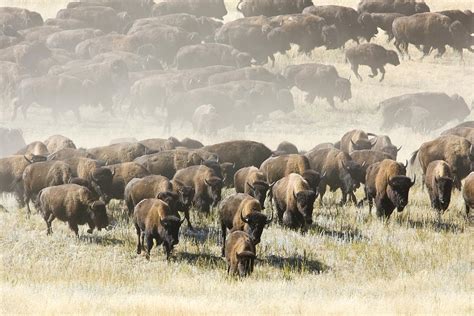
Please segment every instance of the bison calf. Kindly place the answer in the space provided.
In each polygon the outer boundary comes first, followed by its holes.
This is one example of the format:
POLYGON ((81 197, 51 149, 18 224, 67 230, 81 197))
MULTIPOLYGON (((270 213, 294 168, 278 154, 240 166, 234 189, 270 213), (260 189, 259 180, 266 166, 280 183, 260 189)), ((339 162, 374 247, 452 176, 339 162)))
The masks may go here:
POLYGON ((449 165, 445 161, 437 160, 430 163, 427 168, 424 182, 426 184, 430 198, 432 208, 438 211, 439 218, 441 215, 441 213, 445 211, 449 206, 451 198, 451 194, 453 187, 453 179, 451 169, 449 165))
POLYGON ((88 224, 89 228, 88 233, 92 233, 94 228, 102 229, 108 226, 108 219, 104 202, 96 200, 90 190, 82 186, 74 184, 66 184, 57 186, 45 188, 39 192, 37 206, 47 224, 47 233, 52 234, 51 222, 56 218, 62 221, 67 222, 72 231, 78 236, 78 225, 88 224))
POLYGON ((253 272, 254 262, 256 258, 256 254, 255 247, 250 236, 246 233, 242 231, 235 231, 230 234, 226 242, 225 255, 228 267, 227 272, 233 275, 239 275, 240 277, 244 277, 251 274, 253 272))
POLYGON ((346 49, 346 60, 350 62, 352 71, 361 82, 362 78, 358 72, 359 65, 366 65, 370 67, 373 73, 369 77, 373 78, 377 76, 379 70, 382 74, 380 82, 384 80, 385 74, 385 70, 384 66, 387 64, 391 64, 397 67, 400 63, 397 53, 392 50, 387 50, 379 45, 371 43, 366 43, 346 49))
POLYGON ((174 245, 178 244, 179 240, 178 236, 180 227, 183 222, 176 211, 171 210, 168 204, 158 199, 145 199, 136 205, 134 212, 134 222, 138 238, 137 251, 139 255, 144 247, 144 243, 145 237, 147 242, 146 257, 149 259, 154 239, 158 245, 164 244, 163 246, 168 260, 174 245))

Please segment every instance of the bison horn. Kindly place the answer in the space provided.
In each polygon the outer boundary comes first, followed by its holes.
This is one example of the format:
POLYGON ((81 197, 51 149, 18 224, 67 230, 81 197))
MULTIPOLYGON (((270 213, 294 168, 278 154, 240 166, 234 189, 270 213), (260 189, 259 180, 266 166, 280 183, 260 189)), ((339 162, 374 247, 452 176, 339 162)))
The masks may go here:
POLYGON ((406 160, 406 162, 404 166, 405 170, 408 166, 408 160, 406 160))
POLYGON ((240 214, 241 219, 244 223, 248 223, 248 219, 243 217, 242 211, 240 214))
POLYGON ((350 140, 352 145, 353 145, 354 149, 358 148, 357 147, 357 146, 353 141, 352 139, 350 140))
POLYGON ((415 184, 416 180, 416 175, 415 173, 412 183, 411 181, 411 186, 413 186, 415 184))
POLYGON ((293 195, 295 199, 297 199, 297 195, 293 190, 293 195))
POLYGON ((321 176, 320 178, 321 180, 325 178, 326 178, 327 172, 326 170, 321 176))
POLYGON ((402 146, 401 146, 397 148, 397 152, 399 152, 402 148, 402 146))
POLYGON ((366 134, 370 137, 377 137, 377 135, 373 133, 368 133, 366 134))
POLYGON ((26 155, 23 156, 26 161, 31 164, 33 162, 31 160, 26 157, 26 155))
POLYGON ((366 165, 366 161, 364 161, 361 166, 362 167, 364 167, 366 165))
POLYGON ((182 221, 181 219, 179 223, 180 223, 181 226, 184 222, 185 221, 185 217, 183 217, 182 221))
POLYGON ((255 190, 255 188, 248 182, 246 182, 247 186, 253 190, 255 190))
POLYGON ((207 186, 211 186, 211 185, 207 179, 204 180, 204 181, 207 186))
POLYGON ((235 169, 236 163, 234 161, 232 168, 235 169))
POLYGON ((370 141, 372 147, 375 146, 376 142, 377 144, 378 138, 376 138, 378 137, 374 138, 371 140, 370 141))

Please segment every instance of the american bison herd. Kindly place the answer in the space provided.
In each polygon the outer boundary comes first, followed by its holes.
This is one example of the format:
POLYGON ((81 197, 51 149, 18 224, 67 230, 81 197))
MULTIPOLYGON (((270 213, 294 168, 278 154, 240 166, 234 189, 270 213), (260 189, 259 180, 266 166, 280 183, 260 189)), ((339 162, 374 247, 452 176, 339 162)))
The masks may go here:
MULTIPOLYGON (((25 118, 32 104, 51 109, 54 117, 70 111, 80 120, 82 108, 86 106, 98 108, 110 115, 119 112, 132 116, 152 117, 170 133, 173 121, 191 122, 196 133, 213 134, 219 129, 230 126, 241 128, 253 123, 257 117, 264 118, 274 111, 290 112, 294 110, 293 96, 290 90, 295 87, 306 93, 305 101, 312 104, 316 97, 325 99, 334 108, 336 98, 343 102, 352 99, 350 79, 340 77, 335 66, 316 63, 289 65, 280 71, 270 66, 264 67, 268 62, 275 63, 275 54, 285 54, 295 45, 299 54, 311 54, 317 48, 345 50, 345 57, 357 79, 363 80, 358 70, 361 65, 371 68, 370 77, 380 76, 380 81, 385 79, 385 65, 400 66, 400 57, 407 56, 410 43, 426 56, 437 50, 436 57, 442 57, 447 45, 462 55, 464 48, 472 52, 474 20, 471 10, 451 10, 432 12, 426 3, 413 0, 361 0, 357 9, 334 5, 313 5, 312 0, 240 0, 235 9, 244 17, 222 23, 228 12, 223 0, 165 0, 155 4, 153 0, 81 0, 70 3, 53 18, 44 20, 39 13, 12 7, 0 7, 0 93, 2 103, 10 105, 13 120, 20 111, 25 118), (395 51, 370 42, 380 29, 386 32, 389 42, 393 41, 395 51), (348 41, 358 45, 345 49, 348 41)), ((428 130, 439 128, 451 119, 463 119, 471 112, 462 96, 430 92, 397 96, 381 102, 378 110, 383 117, 382 127, 405 126, 428 130)))
POLYGON ((407 176, 408 165, 420 174, 432 207, 438 214, 438 221, 449 206, 453 189, 462 190, 467 214, 474 205, 474 146, 474 122, 469 121, 444 132, 436 139, 422 144, 405 163, 396 162, 400 148, 393 144, 389 136, 367 133, 361 130, 349 130, 337 142, 319 144, 307 152, 301 151, 292 143, 284 141, 273 151, 262 143, 245 140, 230 141, 205 146, 195 139, 156 138, 133 142, 122 142, 94 148, 77 148, 73 141, 59 134, 25 145, 19 131, 0 129, 0 137, 12 136, 12 141, 5 143, 7 157, 0 158, 0 193, 15 197, 21 207, 25 207, 30 217, 30 201, 46 222, 48 235, 52 233, 51 223, 56 218, 67 223, 75 235, 79 234, 78 225, 89 225, 89 234, 95 229, 112 229, 110 217, 118 216, 108 204, 112 200, 120 201, 126 217, 132 220, 137 233, 137 254, 146 249, 147 259, 154 244, 163 246, 168 258, 179 239, 180 227, 186 219, 189 229, 193 230, 190 211, 219 218, 222 236, 222 254, 227 259, 229 272, 243 276, 252 272, 256 255, 255 248, 261 240, 265 227, 275 219, 281 226, 305 233, 313 224, 313 209, 332 206, 332 200, 323 200, 326 190, 342 192, 342 198, 337 207, 352 204, 362 208, 367 202, 370 213, 375 200, 376 217, 387 221, 395 209, 401 213, 409 202, 409 193, 416 179, 407 176), (363 186, 365 197, 358 201, 355 192, 363 186), (224 188, 231 190, 223 200, 221 194, 224 188))

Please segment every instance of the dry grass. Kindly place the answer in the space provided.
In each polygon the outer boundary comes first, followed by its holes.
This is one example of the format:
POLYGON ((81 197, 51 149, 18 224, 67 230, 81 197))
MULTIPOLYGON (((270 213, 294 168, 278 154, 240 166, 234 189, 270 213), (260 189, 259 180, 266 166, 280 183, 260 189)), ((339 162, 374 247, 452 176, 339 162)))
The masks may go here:
MULTIPOLYGON (((370 216, 367 209, 353 207, 337 208, 333 206, 340 196, 330 194, 325 199, 326 207, 315 207, 315 225, 306 236, 280 228, 276 223, 265 231, 257 253, 259 260, 254 274, 246 280, 237 281, 226 276, 225 263, 220 257, 220 240, 217 219, 193 215, 198 231, 194 233, 184 229, 173 260, 167 263, 161 250, 154 249, 150 262, 135 254, 135 232, 123 219, 114 230, 87 235, 84 228, 78 241, 63 222, 53 222, 53 236, 46 236, 46 225, 38 214, 26 221, 24 210, 17 210, 13 201, 8 200, 6 206, 9 212, 0 211, 0 310, 2 314, 62 314, 66 313, 83 314, 190 314, 233 313, 282 314, 470 314, 474 313, 473 294, 472 220, 466 220, 460 194, 456 193, 449 211, 443 217, 441 226, 437 224, 434 212, 429 208, 427 194, 417 187, 411 195, 411 201, 405 212, 398 214, 385 224, 370 216)), ((353 98, 349 103, 337 104, 338 110, 330 110, 326 102, 318 101, 313 105, 304 105, 302 94, 295 90, 297 111, 285 117, 275 114, 242 132, 227 129, 212 138, 193 135, 208 143, 240 138, 262 141, 273 149, 283 139, 293 142, 303 149, 309 149, 318 143, 337 140, 346 130, 356 127, 379 133, 379 121, 376 111, 378 102, 393 95, 426 90, 461 94, 469 104, 474 98, 473 54, 466 54, 464 64, 450 51, 444 59, 427 58, 423 61, 404 61, 396 68, 388 66, 386 80, 382 83, 367 77, 368 69, 360 69, 365 82, 353 81, 353 98)), ((0 125, 23 128, 27 142, 43 138, 60 132, 74 139, 79 146, 89 147, 108 143, 111 138, 130 136, 140 138, 163 137, 161 121, 155 118, 135 119, 119 116, 111 118, 95 109, 84 109, 85 123, 76 124, 72 115, 52 125, 50 116, 33 108, 29 120, 8 121, 8 111, 0 119, 0 125)), ((342 76, 350 77, 350 67, 343 62, 343 52, 318 49, 310 56, 278 56, 277 70, 290 63, 321 62, 335 65, 342 76)), ((403 127, 388 132, 396 144, 404 146, 400 156, 402 161, 424 141, 438 135, 439 131, 419 135, 403 127)), ((2 0, 0 5, 23 5, 51 16, 68 1, 2 0)), ((456 7, 473 8, 472 1, 429 1, 434 10, 456 7)), ((190 125, 172 132, 179 137, 192 135, 190 125)), ((357 1, 339 0, 331 3, 355 6, 357 1)), ((111 209, 117 219, 121 217, 119 207, 111 209)), ((380 36, 376 42, 385 43, 385 36, 380 36)), ((229 1, 229 8, 235 7, 235 1, 229 1)))

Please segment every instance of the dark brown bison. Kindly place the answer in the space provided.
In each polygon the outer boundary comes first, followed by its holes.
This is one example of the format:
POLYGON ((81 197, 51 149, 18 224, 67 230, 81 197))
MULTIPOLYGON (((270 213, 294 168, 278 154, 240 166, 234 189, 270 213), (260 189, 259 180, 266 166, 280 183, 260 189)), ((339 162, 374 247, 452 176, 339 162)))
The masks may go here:
POLYGON ((252 57, 247 53, 242 52, 228 45, 215 43, 203 43, 201 44, 184 46, 179 49, 176 56, 176 65, 178 69, 188 69, 205 67, 217 65, 230 66, 241 68, 250 66, 252 57))
POLYGON ((88 149, 87 152, 97 159, 104 161, 108 164, 117 164, 126 162, 130 162, 139 157, 147 154, 148 148, 142 144, 138 143, 119 143, 116 144, 98 147, 88 149))
POLYGON ((177 181, 187 186, 193 187, 195 191, 194 200, 194 205, 202 212, 209 214, 211 205, 215 207, 221 199, 221 192, 223 184, 222 179, 216 176, 215 172, 210 168, 202 165, 200 166, 193 166, 182 169, 176 172, 175 176, 173 178, 173 182, 177 181))
POLYGON ((91 234, 94 228, 100 229, 108 227, 109 222, 104 202, 95 199, 93 194, 85 187, 75 184, 63 184, 61 185, 48 187, 43 189, 39 192, 37 206, 43 217, 47 225, 47 234, 52 234, 51 222, 56 218, 62 221, 67 222, 71 230, 78 236, 78 225, 88 224, 89 228, 87 232, 91 234))
POLYGON ((283 73, 289 87, 295 87, 307 93, 305 97, 306 102, 313 103, 316 97, 323 98, 327 100, 331 107, 335 107, 334 101, 334 97, 340 98, 341 103, 352 98, 351 88, 351 84, 349 80, 345 78, 339 77, 335 66, 312 63, 314 64, 308 64, 290 65, 286 67, 283 73))
POLYGON ((390 98, 380 102, 379 107, 382 117, 382 129, 390 129, 398 125, 414 128, 412 124, 413 116, 410 109, 414 107, 426 110, 426 117, 417 125, 423 125, 428 130, 436 129, 442 126, 452 120, 463 120, 469 115, 471 111, 463 98, 456 94, 449 96, 444 93, 423 92, 423 93, 406 94, 390 98))
POLYGON ((209 76, 208 81, 209 85, 216 85, 226 83, 233 81, 248 80, 252 80, 270 82, 276 83, 283 84, 282 79, 280 76, 273 73, 261 66, 255 66, 251 67, 246 67, 238 69, 227 71, 217 73, 209 76))
POLYGON ((53 49, 62 49, 67 50, 71 52, 75 52, 75 47, 81 42, 87 39, 105 35, 101 30, 89 28, 87 29, 83 29, 63 30, 54 33, 48 36, 46 40, 46 44, 48 48, 53 49))
POLYGON ((20 155, 33 156, 31 155, 38 156, 42 156, 46 157, 50 154, 46 146, 43 142, 37 141, 35 141, 28 144, 27 145, 16 152, 16 155, 20 155))
POLYGON ((399 13, 405 15, 412 15, 418 13, 429 12, 430 10, 427 4, 423 1, 418 2, 410 0, 361 0, 358 5, 358 12, 381 13, 399 13))
POLYGON ((423 143, 418 150, 413 153, 410 159, 410 163, 412 166, 417 158, 419 160, 423 175, 423 183, 426 183, 424 181, 428 165, 433 161, 438 160, 444 160, 451 168, 454 184, 457 189, 461 190, 461 182, 471 171, 471 161, 474 160, 474 151, 470 142, 462 137, 454 135, 447 135, 435 139, 435 140, 423 143))
POLYGON ((448 208, 451 200, 451 194, 453 186, 453 179, 451 169, 449 165, 445 162, 441 160, 435 160, 428 164, 425 177, 425 184, 427 188, 432 208, 438 211, 439 216, 448 208))
POLYGON ((43 25, 43 20, 40 14, 36 12, 25 9, 13 7, 7 7, 5 6, 0 8, 0 25, 7 25, 11 27, 16 31, 30 28, 43 25))
POLYGON ((43 189, 49 187, 68 183, 72 177, 72 172, 69 166, 65 163, 61 161, 47 161, 30 164, 24 169, 22 177, 24 190, 24 203, 27 209, 29 215, 31 212, 29 204, 30 200, 36 202, 38 193, 43 189))
POLYGON ((339 45, 344 46, 345 42, 351 39, 359 43, 359 37, 369 41, 378 33, 377 28, 370 14, 364 13, 359 14, 357 11, 352 8, 334 5, 322 5, 320 6, 310 6, 303 10, 303 13, 316 15, 325 19, 328 25, 334 24, 338 31, 339 45))
POLYGON ((234 186, 237 193, 245 193, 255 198, 259 201, 261 206, 265 206, 264 205, 267 194, 267 192, 270 188, 270 186, 266 179, 264 174, 258 168, 251 166, 253 167, 246 167, 242 168, 235 173, 234 178, 234 186))
POLYGON ((313 223, 312 215, 316 194, 311 188, 309 184, 298 174, 291 174, 276 182, 272 189, 272 195, 277 211, 279 223, 284 225, 292 229, 296 229, 300 228, 303 232, 307 230, 307 227, 313 223))
POLYGON ((313 150, 304 155, 309 159, 311 169, 324 176, 319 183, 319 193, 322 204, 324 195, 326 191, 326 186, 329 186, 330 190, 333 192, 340 188, 342 192, 342 198, 339 204, 344 205, 347 201, 347 195, 349 195, 354 203, 357 202, 355 197, 353 191, 357 189, 360 183, 364 182, 363 178, 365 174, 363 167, 354 161, 352 159, 347 153, 335 148, 329 148, 325 149, 313 150))
POLYGON ((473 43, 471 35, 459 21, 454 21, 444 15, 437 13, 421 13, 410 16, 397 18, 393 23, 392 29, 395 39, 395 46, 400 53, 408 55, 408 48, 411 43, 416 46, 423 45, 423 57, 429 55, 434 48, 438 51, 436 57, 441 57, 446 51, 445 45, 450 46, 461 54, 464 47, 470 49, 473 43))
POLYGON ((62 135, 54 135, 47 138, 44 142, 47 148, 49 153, 54 153, 60 150, 65 148, 69 148, 76 149, 76 146, 72 140, 62 135))
POLYGON ((48 157, 49 160, 65 160, 75 158, 87 158, 94 159, 94 156, 90 154, 84 149, 63 148, 55 152, 50 154, 48 157))
POLYGON ((472 172, 466 177, 465 184, 463 190, 463 197, 465 204, 466 214, 469 215, 470 209, 474 207, 474 172, 472 172))
POLYGON ((292 14, 301 13, 303 9, 309 6, 312 6, 313 4, 312 0, 240 0, 237 6, 237 10, 242 13, 245 17, 258 16, 262 15, 267 16, 274 16, 288 14, 292 14))
POLYGON ((394 37, 392 27, 393 21, 397 18, 404 16, 403 14, 397 13, 372 13, 370 14, 372 18, 372 19, 377 27, 383 30, 386 34, 388 38, 387 41, 390 42, 394 37))
POLYGON ((103 30, 104 32, 121 31, 125 24, 120 18, 115 10, 109 7, 99 6, 78 6, 80 7, 62 9, 57 12, 56 18, 61 19, 73 19, 80 20, 86 22, 88 27, 103 30))
POLYGON ((284 54, 291 49, 290 42, 290 37, 288 33, 284 31, 282 27, 274 27, 270 24, 270 20, 262 16, 257 17, 253 17, 238 19, 227 23, 216 32, 215 40, 219 43, 231 45, 240 51, 248 53, 255 59, 258 64, 266 64, 270 58, 274 66, 275 60, 274 54, 278 52, 284 54))
POLYGON ((370 67, 372 72, 369 77, 373 78, 377 76, 379 70, 382 74, 380 82, 384 80, 385 74, 385 70, 384 66, 388 63, 397 67, 400 63, 397 53, 392 50, 388 50, 379 45, 371 43, 365 43, 354 47, 348 48, 346 51, 346 60, 350 62, 352 71, 361 82, 362 78, 358 72, 359 65, 366 65, 370 67))
POLYGON ((204 147, 204 144, 198 140, 186 137, 180 141, 180 146, 190 149, 200 149, 204 147))
POLYGON ((204 160, 198 152, 185 150, 176 149, 174 150, 166 150, 154 154, 141 156, 135 159, 134 161, 142 165, 153 174, 165 176, 171 180, 178 170, 188 167, 201 164, 204 160))
POLYGON ((369 202, 369 211, 372 207, 373 199, 375 199, 376 207, 376 215, 379 217, 389 218, 396 207, 398 212, 402 212, 408 203, 409 190, 414 185, 415 181, 406 176, 406 170, 405 166, 390 159, 387 159, 369 166, 367 170, 365 192, 366 190, 366 197, 369 202))
POLYGON ((471 10, 463 10, 465 11, 457 10, 446 10, 442 11, 436 12, 446 16, 447 16, 453 21, 460 21, 463 26, 470 34, 474 33, 474 16, 471 10))
POLYGON ((280 143, 277 148, 273 153, 274 155, 278 155, 287 154, 285 155, 292 154, 298 154, 299 152, 297 147, 293 143, 286 141, 284 141, 280 143))
POLYGON ((220 204, 219 215, 221 226, 223 242, 222 247, 222 256, 225 256, 225 248, 227 229, 231 232, 236 231, 244 231, 250 236, 254 245, 259 244, 263 230, 272 220, 272 218, 267 219, 267 216, 262 213, 262 208, 258 200, 248 194, 240 193, 236 193, 225 198, 220 204))
POLYGON ((240 277, 244 277, 250 275, 253 271, 254 266, 254 262, 256 258, 256 254, 255 247, 252 242, 251 237, 246 233, 242 231, 235 231, 230 233, 227 239, 226 244, 226 249, 225 254, 227 265, 227 273, 231 275, 237 275, 240 277))
MULTIPOLYGON (((368 167, 372 164, 379 162, 386 159, 390 159, 395 160, 392 156, 384 152, 376 150, 358 150, 350 153, 350 155, 353 161, 360 165, 363 170, 363 172, 364 176, 366 172, 368 167)), ((365 175, 362 182, 363 183, 365 183, 365 175)))
POLYGON ((298 45, 298 51, 309 55, 316 47, 326 46, 327 49, 332 49, 337 48, 338 39, 337 36, 337 32, 334 26, 329 26, 326 22, 326 20, 316 15, 302 14, 293 14, 289 15, 279 15, 270 19, 272 25, 281 27, 289 36, 291 43, 298 45))
POLYGON ((343 135, 341 139, 340 148, 343 152, 350 153, 356 150, 368 150, 372 148, 376 143, 377 139, 369 140, 368 134, 362 130, 351 130, 343 135))
POLYGON ((177 147, 181 146, 181 142, 176 138, 174 137, 170 137, 167 139, 156 138, 146 139, 138 142, 140 143, 148 148, 149 150, 157 152, 165 150, 171 150, 176 148, 177 147))
POLYGON ((156 198, 164 200, 173 210, 177 210, 178 195, 173 192, 173 186, 169 179, 163 176, 155 175, 152 175, 141 178, 135 178, 128 182, 125 188, 124 197, 130 217, 132 215, 136 205, 143 200, 149 198, 156 198), (169 200, 165 200, 165 197, 160 196, 160 192, 165 196, 173 198, 169 200))
POLYGON ((219 158, 219 162, 226 162, 235 163, 235 170, 245 167, 252 166, 260 167, 263 161, 264 161, 271 156, 271 150, 263 144, 258 142, 242 140, 235 141, 229 141, 206 146, 201 149, 216 154, 219 158))
POLYGON ((125 163, 120 163, 106 166, 105 168, 110 169, 113 176, 111 189, 108 193, 110 198, 120 200, 124 200, 124 193, 126 185, 134 178, 142 178, 146 176, 150 175, 150 173, 146 168, 139 164, 135 162, 123 162, 125 163))
POLYGON ((370 137, 374 137, 372 141, 375 144, 372 148, 372 150, 378 151, 386 153, 392 157, 390 158, 396 161, 398 153, 401 150, 402 146, 396 147, 392 142, 389 136, 387 135, 378 135, 371 133, 366 134, 370 137))
POLYGON ((222 20, 225 15, 227 15, 227 10, 223 0, 182 0, 180 1, 166 0, 158 3, 153 6, 152 13, 153 16, 160 16, 178 13, 186 13, 191 14, 197 16, 202 16, 213 17, 222 20))
POLYGON ((168 260, 169 260, 173 248, 179 241, 179 229, 183 221, 181 221, 178 213, 170 208, 166 203, 159 199, 146 199, 138 203, 135 208, 133 217, 138 239, 137 248, 137 253, 140 254, 145 247, 144 241, 146 237, 146 258, 149 259, 154 240, 158 246, 162 244, 168 260))

